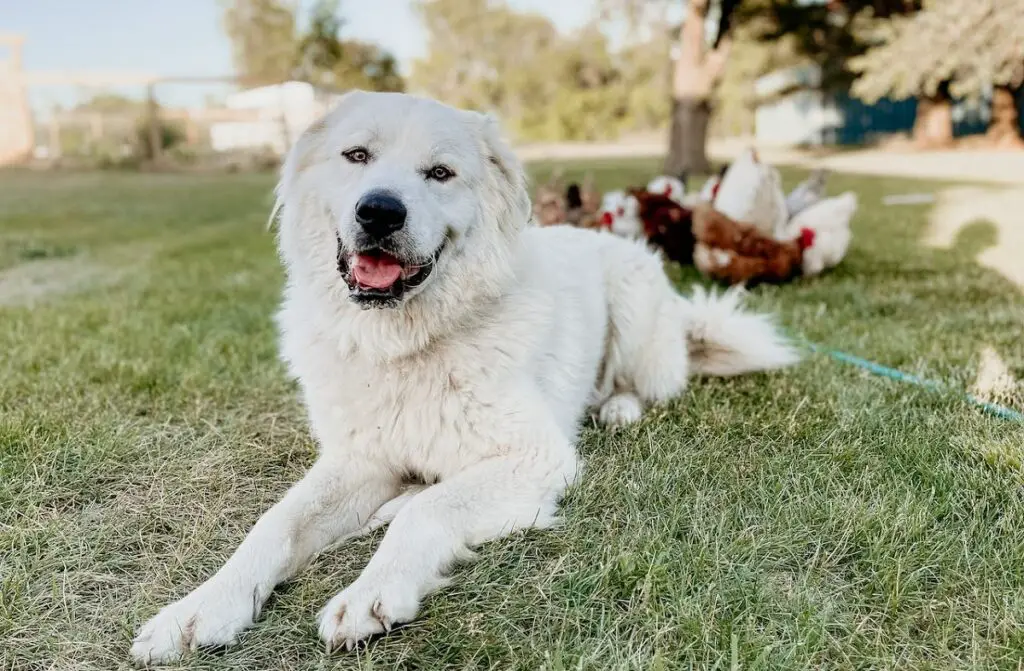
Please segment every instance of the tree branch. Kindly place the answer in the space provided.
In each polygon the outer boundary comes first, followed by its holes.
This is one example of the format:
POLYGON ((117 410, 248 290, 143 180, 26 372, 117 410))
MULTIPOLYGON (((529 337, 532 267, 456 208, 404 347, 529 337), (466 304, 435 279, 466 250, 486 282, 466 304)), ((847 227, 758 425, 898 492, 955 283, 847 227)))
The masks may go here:
POLYGON ((720 8, 721 12, 719 17, 718 26, 714 42, 712 46, 717 49, 721 42, 728 37, 731 28, 733 16, 740 3, 740 0, 721 0, 720 8))

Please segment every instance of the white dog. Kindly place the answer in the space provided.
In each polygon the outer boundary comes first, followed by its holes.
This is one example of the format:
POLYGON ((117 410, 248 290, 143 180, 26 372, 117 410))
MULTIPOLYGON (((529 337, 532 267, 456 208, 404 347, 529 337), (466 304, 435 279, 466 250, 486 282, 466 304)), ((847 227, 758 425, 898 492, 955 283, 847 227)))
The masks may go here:
POLYGON ((271 591, 331 544, 391 521, 378 550, 358 578, 329 601, 319 614, 319 633, 329 648, 349 646, 415 617, 423 597, 442 584, 445 571, 473 546, 522 528, 552 525, 561 495, 580 470, 573 442, 588 406, 608 425, 638 421, 644 405, 679 396, 692 372, 727 375, 788 365, 797 358, 765 317, 740 312, 737 294, 683 298, 672 289, 657 257, 638 244, 610 235, 567 227, 528 227, 531 209, 522 168, 488 117, 407 95, 354 92, 300 138, 285 162, 279 187, 280 253, 289 274, 279 319, 282 356, 300 382, 320 456, 306 475, 262 517, 221 570, 190 594, 166 607, 141 628, 130 653, 140 663, 172 661, 195 647, 228 644, 254 622, 271 591))

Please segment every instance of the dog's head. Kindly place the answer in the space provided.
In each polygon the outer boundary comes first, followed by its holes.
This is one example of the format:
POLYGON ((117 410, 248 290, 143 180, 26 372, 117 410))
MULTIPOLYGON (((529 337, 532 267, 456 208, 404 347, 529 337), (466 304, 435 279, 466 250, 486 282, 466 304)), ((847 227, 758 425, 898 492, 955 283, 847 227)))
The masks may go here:
POLYGON ((446 305, 494 284, 507 269, 502 264, 515 235, 529 220, 530 204, 522 168, 500 136, 495 121, 481 114, 458 110, 428 99, 400 94, 355 92, 345 95, 334 110, 300 136, 284 164, 278 190, 281 251, 292 282, 311 283, 335 298, 342 296, 363 309, 402 310, 414 304, 433 301, 446 305))

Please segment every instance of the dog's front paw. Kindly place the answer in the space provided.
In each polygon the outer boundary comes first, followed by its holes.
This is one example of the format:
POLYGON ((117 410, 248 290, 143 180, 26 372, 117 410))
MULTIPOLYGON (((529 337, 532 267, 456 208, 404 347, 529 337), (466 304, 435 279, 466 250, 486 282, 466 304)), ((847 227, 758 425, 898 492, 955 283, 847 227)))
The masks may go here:
POLYGON ((360 577, 354 583, 331 599, 319 616, 319 634, 329 652, 340 649, 343 645, 347 650, 353 649, 357 643, 374 635, 389 632, 394 625, 412 620, 417 614, 419 599, 415 588, 393 580, 378 584, 360 577))
POLYGON ((608 398, 601 406, 599 412, 599 420, 603 425, 612 427, 625 425, 637 422, 641 419, 643 411, 642 403, 636 395, 631 393, 619 393, 608 398))
POLYGON ((200 587, 182 599, 163 608, 141 628, 129 652, 137 664, 144 665, 165 663, 181 659, 186 652, 193 651, 200 647, 215 647, 234 643, 239 633, 253 623, 255 606, 251 595, 242 594, 235 590, 224 589, 217 585, 207 584, 200 587))

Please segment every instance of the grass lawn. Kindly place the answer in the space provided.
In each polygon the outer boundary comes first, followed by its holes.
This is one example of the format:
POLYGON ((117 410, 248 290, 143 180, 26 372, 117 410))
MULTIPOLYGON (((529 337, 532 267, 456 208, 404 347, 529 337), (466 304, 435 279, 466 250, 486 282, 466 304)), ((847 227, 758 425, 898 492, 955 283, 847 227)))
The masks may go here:
MULTIPOLYGON (((530 532, 484 546, 477 562, 456 569, 453 586, 427 600, 421 619, 359 652, 326 656, 316 636, 315 614, 366 562, 380 534, 327 553, 272 597, 259 621, 233 649, 196 654, 182 665, 189 669, 729 669, 1021 669, 1024 656, 1024 426, 986 415, 955 397, 885 380, 817 355, 790 371, 730 380, 697 380, 682 400, 653 411, 640 425, 613 433, 587 426, 580 444, 588 471, 566 500, 566 525, 554 532, 530 532)), ((277 360, 272 320, 282 278, 265 220, 270 206, 269 175, 0 174, 0 670, 124 669, 134 630, 168 601, 182 596, 220 566, 257 518, 315 458, 296 392, 277 360)), ((929 206, 881 207, 883 193, 936 189, 939 185, 836 175, 830 190, 854 189, 862 196, 851 253, 839 268, 821 278, 753 291, 752 304, 777 311, 788 329, 809 339, 966 390, 975 379, 985 346, 997 353, 1017 379, 1024 378, 1024 294, 973 258, 993 240, 993 227, 981 221, 963 231, 951 250, 922 246, 929 206)), ((592 163, 602 187, 640 182, 654 171, 654 162, 592 163)), ((1007 403, 1024 411, 1019 385, 1007 403)), ((672 270, 682 284, 696 278, 693 271, 672 270)))

